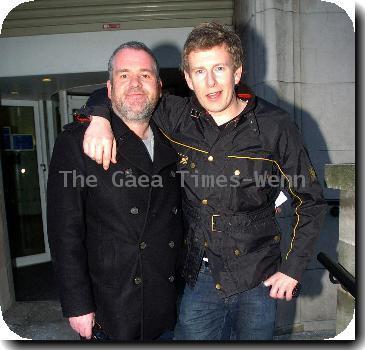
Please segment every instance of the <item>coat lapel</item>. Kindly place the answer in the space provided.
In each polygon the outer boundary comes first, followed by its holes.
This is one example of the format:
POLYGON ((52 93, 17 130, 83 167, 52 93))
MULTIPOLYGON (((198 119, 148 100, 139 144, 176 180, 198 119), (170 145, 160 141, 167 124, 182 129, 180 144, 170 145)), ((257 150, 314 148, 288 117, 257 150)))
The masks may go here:
POLYGON ((145 146, 144 145, 142 140, 131 130, 128 127, 120 118, 113 113, 111 120, 112 129, 117 143, 117 159, 122 158, 126 160, 132 164, 143 172, 149 175, 152 175, 153 168, 151 159, 145 146))
POLYGON ((158 174, 162 169, 174 163, 177 163, 178 159, 176 152, 172 147, 169 142, 166 138, 161 132, 153 121, 151 119, 151 126, 154 136, 154 150, 153 173, 158 174))
POLYGON ((143 172, 149 175, 152 175, 152 162, 147 150, 140 139, 135 135, 131 131, 131 134, 124 136, 126 137, 120 138, 117 142, 117 161, 119 157, 125 159, 143 172))
POLYGON ((117 161, 119 157, 126 160, 148 175, 157 174, 165 167, 177 162, 178 158, 176 153, 166 138, 161 132, 153 121, 151 120, 150 125, 154 135, 154 161, 152 162, 147 150, 142 141, 119 117, 112 113, 111 123, 113 132, 117 142, 117 161))

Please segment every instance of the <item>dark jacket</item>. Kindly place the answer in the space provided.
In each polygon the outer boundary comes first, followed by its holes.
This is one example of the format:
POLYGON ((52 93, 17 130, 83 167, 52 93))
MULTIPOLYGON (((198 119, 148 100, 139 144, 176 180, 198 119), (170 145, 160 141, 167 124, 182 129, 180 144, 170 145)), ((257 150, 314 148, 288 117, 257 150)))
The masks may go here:
MULTIPOLYGON (((186 256, 183 273, 188 284, 194 286, 204 253, 208 257, 216 287, 223 298, 254 287, 278 270, 299 281, 311 256, 325 216, 327 205, 323 197, 321 188, 297 128, 285 111, 255 96, 237 93, 239 97, 248 101, 245 110, 223 128, 219 128, 213 119, 199 104, 195 96, 188 98, 169 96, 162 98, 153 118, 180 156, 179 169, 184 180, 184 217, 189 231, 185 240, 186 256), (277 180, 292 198, 295 210, 290 245, 281 258, 280 243, 281 233, 274 216, 274 202, 282 187, 274 185, 277 180)), ((105 90, 95 91, 81 113, 109 117, 109 104, 105 90)))
POLYGON ((51 162, 48 183, 48 236, 57 279, 59 283, 62 308, 65 317, 77 316, 95 311, 97 320, 113 340, 147 340, 156 338, 163 332, 174 327, 176 319, 176 295, 177 261, 182 245, 181 193, 179 177, 176 173, 176 153, 151 121, 151 126, 154 133, 154 159, 153 164, 142 141, 117 117, 113 116, 112 125, 118 148, 118 164, 112 164, 108 171, 83 154, 82 143, 86 126, 75 123, 68 125, 56 141, 51 162), (141 175, 145 176, 140 185, 134 181, 141 175), (69 172, 65 181, 65 171, 69 172), (162 182, 155 175, 161 176, 162 182))

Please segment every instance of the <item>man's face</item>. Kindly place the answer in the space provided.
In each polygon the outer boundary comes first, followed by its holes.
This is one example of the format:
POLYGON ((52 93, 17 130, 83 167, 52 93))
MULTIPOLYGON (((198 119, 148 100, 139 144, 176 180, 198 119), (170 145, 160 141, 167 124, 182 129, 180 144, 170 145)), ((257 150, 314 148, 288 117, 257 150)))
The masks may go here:
POLYGON ((128 121, 148 121, 157 103, 160 96, 161 86, 161 82, 156 73, 153 59, 146 51, 130 48, 124 48, 114 57, 113 72, 113 81, 107 81, 108 95, 111 100, 114 111, 122 118, 128 121))
POLYGON ((200 103, 213 117, 226 116, 234 117, 237 109, 237 100, 235 96, 234 87, 240 80, 242 72, 242 66, 237 69, 234 68, 232 56, 227 50, 224 44, 207 50, 193 51, 188 55, 189 72, 185 71, 185 78, 190 89, 194 91, 200 103))

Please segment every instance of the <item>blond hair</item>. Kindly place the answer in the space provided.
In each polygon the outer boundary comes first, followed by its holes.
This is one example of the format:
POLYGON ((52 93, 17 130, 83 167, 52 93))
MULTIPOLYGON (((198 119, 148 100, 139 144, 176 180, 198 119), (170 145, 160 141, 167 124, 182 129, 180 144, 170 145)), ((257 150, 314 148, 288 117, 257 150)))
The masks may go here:
POLYGON ((233 60, 234 68, 237 69, 243 65, 243 51, 241 41, 239 37, 229 26, 220 24, 215 22, 207 22, 199 25, 194 28, 189 35, 184 45, 182 56, 182 70, 189 72, 188 55, 193 51, 208 50, 214 47, 224 45, 231 55, 233 60))

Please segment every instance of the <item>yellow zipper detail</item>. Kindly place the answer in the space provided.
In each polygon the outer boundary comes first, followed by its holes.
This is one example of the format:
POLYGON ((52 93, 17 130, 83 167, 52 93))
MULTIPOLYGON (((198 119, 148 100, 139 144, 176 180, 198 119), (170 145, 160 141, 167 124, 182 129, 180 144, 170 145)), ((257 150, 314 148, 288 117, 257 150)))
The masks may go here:
POLYGON ((228 156, 228 158, 244 159, 255 160, 259 160, 268 161, 275 164, 288 183, 288 187, 289 191, 293 197, 297 199, 299 202, 295 209, 295 213, 297 216, 297 221, 294 227, 293 232, 293 237, 291 241, 290 248, 287 253, 285 257, 285 260, 287 260, 290 253, 292 251, 295 238, 296 234, 296 230, 299 224, 300 218, 298 211, 299 208, 302 204, 303 203, 300 197, 294 193, 290 185, 290 180, 281 168, 277 161, 265 158, 256 157, 242 156, 228 156))
POLYGON ((207 154, 210 152, 202 150, 185 144, 179 142, 172 139, 160 129, 160 130, 165 137, 170 141, 173 143, 177 144, 184 147, 197 151, 205 154, 207 154))

